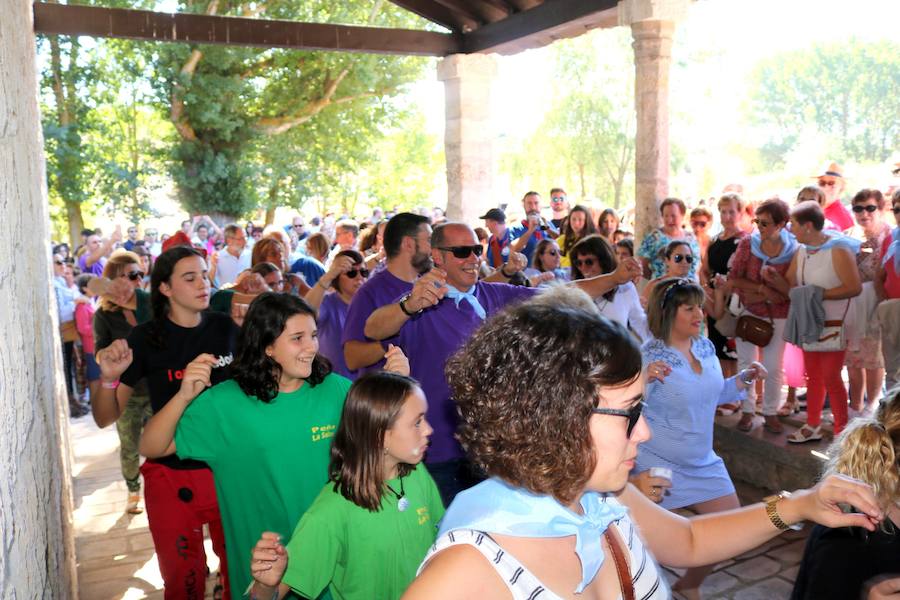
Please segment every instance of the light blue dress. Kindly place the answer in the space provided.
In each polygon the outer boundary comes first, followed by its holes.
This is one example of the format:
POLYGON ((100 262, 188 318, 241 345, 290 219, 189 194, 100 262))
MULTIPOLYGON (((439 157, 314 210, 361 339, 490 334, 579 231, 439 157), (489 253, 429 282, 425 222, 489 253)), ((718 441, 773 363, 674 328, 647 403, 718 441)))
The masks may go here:
MULTIPOLYGON (((674 241, 674 238, 670 238, 660 229, 655 229, 645 236, 637 252, 637 257, 648 259, 651 271, 651 278, 655 279, 664 276, 666 272, 666 266, 663 252, 670 242, 674 241)), ((685 231, 683 239, 678 237, 678 241, 682 241, 689 246, 695 259, 689 270, 688 277, 696 279, 696 273, 699 263, 698 259, 701 255, 699 244, 691 232, 685 231)))
POLYGON ((652 432, 652 438, 639 446, 634 473, 639 473, 654 467, 665 467, 672 470, 672 486, 664 496, 661 506, 668 509, 680 508, 732 494, 735 490, 723 461, 713 450, 713 431, 716 405, 727 403, 740 403, 745 395, 745 391, 738 391, 736 377, 724 379, 712 342, 704 337, 697 337, 692 341, 691 353, 701 363, 702 373, 695 373, 681 353, 657 339, 649 340, 642 348, 644 366, 661 359, 673 369, 663 382, 654 381, 646 386, 644 415, 652 432))

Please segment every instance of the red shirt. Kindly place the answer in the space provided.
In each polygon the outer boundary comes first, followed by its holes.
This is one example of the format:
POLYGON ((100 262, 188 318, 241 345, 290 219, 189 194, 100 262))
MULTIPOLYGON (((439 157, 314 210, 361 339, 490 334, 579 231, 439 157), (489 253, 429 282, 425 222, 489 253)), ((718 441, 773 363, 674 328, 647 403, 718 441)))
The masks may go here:
MULTIPOLYGON (((893 259, 883 266, 886 275, 884 283, 885 294, 888 299, 896 299, 900 298, 900 276, 895 269, 893 259)), ((889 234, 885 239, 882 246, 880 257, 883 262, 887 250, 892 242, 892 238, 889 234)))
POLYGON ((849 229, 854 226, 854 221, 850 212, 841 202, 840 200, 837 200, 824 209, 824 215, 842 231, 849 229))

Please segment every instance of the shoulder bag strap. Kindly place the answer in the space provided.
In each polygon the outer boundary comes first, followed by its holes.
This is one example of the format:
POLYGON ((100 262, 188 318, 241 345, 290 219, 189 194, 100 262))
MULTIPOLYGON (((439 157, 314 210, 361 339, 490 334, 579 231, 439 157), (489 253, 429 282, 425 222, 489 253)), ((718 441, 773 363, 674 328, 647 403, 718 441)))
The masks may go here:
POLYGON ((603 534, 611 551, 622 593, 623 600, 635 600, 635 594, 630 573, 626 559, 617 539, 611 532, 609 527, 603 534))

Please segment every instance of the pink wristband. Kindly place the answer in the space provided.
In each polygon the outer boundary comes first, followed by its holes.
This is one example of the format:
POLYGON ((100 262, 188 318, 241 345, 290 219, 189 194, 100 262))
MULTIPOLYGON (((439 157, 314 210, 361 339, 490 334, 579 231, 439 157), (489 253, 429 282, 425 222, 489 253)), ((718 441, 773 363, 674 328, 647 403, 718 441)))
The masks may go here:
POLYGON ((116 380, 111 382, 103 381, 101 382, 101 386, 106 389, 116 389, 119 385, 119 381, 118 379, 116 380))

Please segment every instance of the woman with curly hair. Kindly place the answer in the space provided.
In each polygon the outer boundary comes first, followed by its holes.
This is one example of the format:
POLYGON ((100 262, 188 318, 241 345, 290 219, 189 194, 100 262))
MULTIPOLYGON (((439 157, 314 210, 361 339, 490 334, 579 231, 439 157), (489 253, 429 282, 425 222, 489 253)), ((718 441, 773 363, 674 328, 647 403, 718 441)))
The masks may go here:
POLYGON ((561 267, 571 267, 571 250, 576 244, 587 236, 598 233, 595 226, 589 209, 581 205, 576 205, 570 212, 566 220, 562 233, 557 239, 557 243, 561 251, 561 267))
POLYGON ((887 517, 879 529, 871 532, 858 528, 831 528, 817 525, 810 533, 791 596, 792 600, 841 600, 859 597, 867 582, 879 576, 900 573, 900 537, 897 532, 900 525, 900 388, 894 388, 877 408, 873 417, 858 419, 851 423, 833 443, 828 452, 829 460, 825 468, 825 475, 837 474, 851 477, 872 484, 879 505, 887 517))
POLYGON ((872 531, 882 515, 869 486, 832 476, 811 490, 722 514, 686 519, 662 509, 627 483, 640 444, 650 439, 650 430, 641 415, 643 382, 641 352, 624 326, 568 306, 540 306, 528 302, 493 316, 447 364, 447 375, 460 415, 459 439, 472 459, 489 479, 458 495, 445 514, 437 540, 403 599, 410 600, 568 598, 669 598, 669 591, 653 556, 665 564, 680 568, 708 564, 740 554, 769 540, 785 528, 806 518, 833 524, 858 524, 872 531), (837 503, 851 503, 866 513, 843 514, 837 503), (554 352, 534 352, 537 348, 554 348, 554 352))
POLYGON ((168 405, 148 422, 141 440, 141 453, 149 457, 165 457, 176 453, 182 459, 204 460, 215 473, 215 484, 222 510, 227 547, 232 549, 228 565, 233 599, 239 599, 250 582, 249 553, 263 531, 289 534, 326 483, 331 440, 337 427, 350 381, 332 372, 330 363, 319 354, 315 311, 303 300, 292 295, 267 292, 257 297, 250 305, 238 337, 231 379, 207 389, 221 361, 208 353, 199 355, 184 369, 181 388, 168 405))

